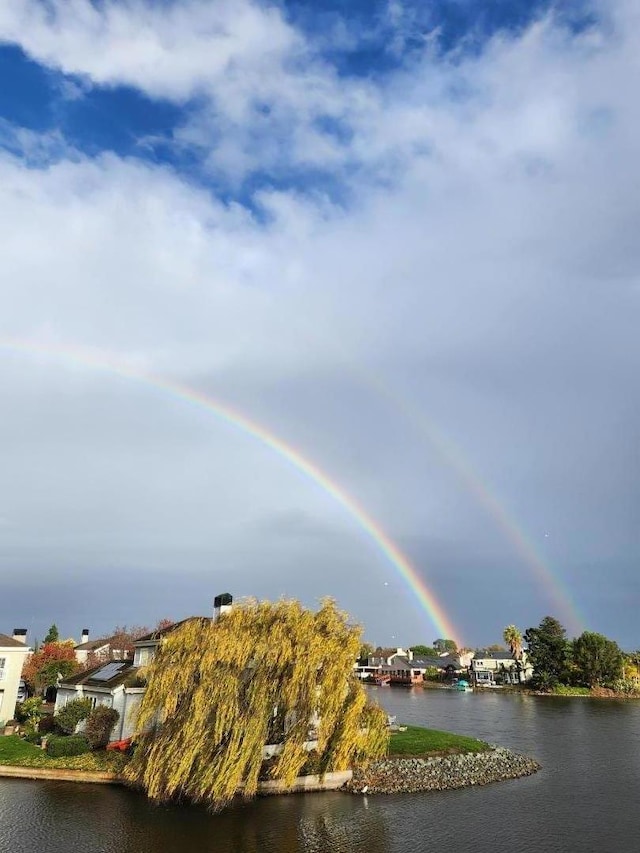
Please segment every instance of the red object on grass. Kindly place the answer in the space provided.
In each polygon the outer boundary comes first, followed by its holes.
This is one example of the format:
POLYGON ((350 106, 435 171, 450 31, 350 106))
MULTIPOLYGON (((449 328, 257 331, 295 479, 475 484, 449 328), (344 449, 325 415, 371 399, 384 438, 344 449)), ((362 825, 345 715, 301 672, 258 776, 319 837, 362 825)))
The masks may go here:
POLYGON ((132 739, 128 738, 123 740, 118 741, 109 743, 106 748, 108 750, 126 752, 131 745, 132 739))

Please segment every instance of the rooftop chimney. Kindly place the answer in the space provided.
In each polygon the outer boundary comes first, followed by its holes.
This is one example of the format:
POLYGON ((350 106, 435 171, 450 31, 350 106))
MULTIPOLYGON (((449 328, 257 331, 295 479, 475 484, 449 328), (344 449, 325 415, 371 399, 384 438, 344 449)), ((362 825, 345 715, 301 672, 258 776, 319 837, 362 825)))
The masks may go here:
POLYGON ((26 644, 27 629, 23 628, 13 628, 13 640, 26 644))
POLYGON ((87 628, 83 628, 82 631, 81 639, 81 643, 85 643, 89 641, 89 629, 87 628))
POLYGON ((218 620, 220 616, 232 608, 232 596, 228 593, 222 593, 224 594, 217 595, 214 600, 213 619, 214 622, 218 620))

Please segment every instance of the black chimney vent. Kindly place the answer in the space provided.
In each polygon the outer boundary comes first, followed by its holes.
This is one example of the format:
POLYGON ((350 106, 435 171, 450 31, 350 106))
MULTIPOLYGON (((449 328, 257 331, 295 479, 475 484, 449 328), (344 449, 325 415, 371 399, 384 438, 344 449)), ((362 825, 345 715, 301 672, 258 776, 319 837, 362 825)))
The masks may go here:
POLYGON ((217 595, 214 599, 214 607, 217 608, 224 606, 228 606, 232 604, 233 599, 231 594, 227 593, 217 595))

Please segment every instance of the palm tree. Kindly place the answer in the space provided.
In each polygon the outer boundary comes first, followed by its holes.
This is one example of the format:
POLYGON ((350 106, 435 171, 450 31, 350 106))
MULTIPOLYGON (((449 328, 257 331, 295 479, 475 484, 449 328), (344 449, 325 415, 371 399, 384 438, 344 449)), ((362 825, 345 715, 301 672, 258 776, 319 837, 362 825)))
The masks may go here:
POLYGON ((518 628, 514 625, 508 625, 503 632, 503 638, 505 642, 509 647, 512 656, 515 662, 518 673, 518 681, 521 682, 522 656, 523 652, 522 645, 522 635, 518 628))

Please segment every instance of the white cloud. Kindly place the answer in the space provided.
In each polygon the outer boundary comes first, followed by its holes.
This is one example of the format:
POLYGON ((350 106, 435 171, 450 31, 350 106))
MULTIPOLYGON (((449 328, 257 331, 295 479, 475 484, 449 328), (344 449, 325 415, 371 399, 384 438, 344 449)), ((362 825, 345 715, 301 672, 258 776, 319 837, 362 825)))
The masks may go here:
POLYGON ((68 74, 86 75, 99 85, 133 85, 154 96, 181 99, 192 97, 239 69, 257 78, 277 68, 285 57, 294 57, 299 45, 297 34, 284 22, 277 8, 262 7, 251 0, 187 0, 183 2, 157 4, 144 0, 131 0, 125 3, 108 0, 98 5, 86 0, 54 0, 45 4, 39 0, 8 0, 0 10, 0 38, 17 43, 34 59, 68 74))
MULTIPOLYGON (((599 107, 598 98, 611 99, 616 94, 602 90, 607 70, 615 62, 631 61, 638 44, 633 7, 620 0, 611 8, 611 31, 595 27, 578 36, 549 14, 521 36, 497 35, 477 57, 454 54, 443 58, 428 43, 422 55, 413 54, 406 67, 377 81, 339 77, 333 67, 321 58, 315 44, 285 20, 280 9, 248 0, 151 4, 148 0, 94 4, 86 0, 61 1, 19 0, 0 8, 0 38, 18 43, 33 59, 69 74, 83 75, 95 85, 130 85, 150 95, 185 103, 197 96, 182 127, 176 131, 176 142, 198 148, 213 172, 232 183, 255 171, 286 176, 290 167, 325 169, 345 181, 354 169, 376 180, 392 178, 421 156, 440 162, 445 159, 468 171, 499 167, 511 155, 539 165, 574 143, 577 122, 586 120, 575 110, 599 107)), ((406 15, 401 4, 391 3, 388 18, 395 27, 406 15)))
MULTIPOLYGON (((210 155, 215 168, 231 168, 235 176, 305 162, 328 166, 352 193, 342 207, 302 184, 297 191, 264 191, 254 201, 265 215, 259 219, 240 204, 225 204, 170 169, 107 155, 92 159, 75 150, 47 155, 51 142, 4 127, 12 153, 0 158, 0 253, 3 265, 0 333, 84 345, 213 387, 328 466, 391 530, 456 539, 461 528, 485 535, 486 525, 433 460, 433 450, 401 416, 394 394, 404 394, 417 420, 427 411, 468 453, 533 524, 547 530, 549 506, 566 542, 584 549, 584 531, 624 525, 615 507, 615 482, 607 487, 606 506, 586 505, 582 477, 608 463, 625 444, 627 393, 639 358, 634 325, 640 264, 636 237, 638 205, 635 181, 640 109, 627 93, 637 80, 638 18, 632 7, 619 4, 614 26, 571 35, 549 17, 518 37, 497 39, 478 56, 436 61, 430 53, 379 83, 340 81, 278 14, 242 4, 237 19, 225 5, 235 54, 229 71, 207 57, 212 5, 190 3, 168 12, 139 3, 93 6, 50 3, 60 17, 40 15, 32 3, 6 4, 0 12, 3 37, 19 39, 34 58, 102 84, 130 83, 149 93, 182 99, 206 88, 210 96, 183 136, 206 147, 213 131, 223 140, 210 155), (348 123, 341 141, 319 132, 313 122, 326 112, 348 123), (272 103, 272 120, 250 107, 256 96, 272 103), (154 51, 166 51, 162 63, 146 60, 154 51), (270 54, 259 48, 273 29, 270 54), (28 150, 44 152, 35 163, 24 156, 28 150), (622 424, 612 442, 611 422, 622 424)), ((136 414, 127 438, 110 438, 99 405, 88 399, 86 442, 97 486, 82 528, 91 541, 104 542, 99 513, 104 504, 142 524, 151 550, 155 517, 167 544, 191 536, 206 544, 210 517, 224 542, 243 539, 246 519, 305 508, 321 523, 335 523, 334 510, 256 453, 210 447, 211 480, 198 471, 199 454, 186 451, 193 436, 161 412, 144 399, 126 401, 161 445, 137 456, 125 450, 135 437, 136 414), (172 481, 192 497, 184 522, 167 494, 172 481)), ((12 414, 13 441, 30 427, 42 436, 43 452, 30 462, 31 484, 49 463, 50 489, 65 478, 71 507, 83 492, 83 458, 68 447, 55 463, 52 402, 41 431, 36 407, 12 414)), ((11 362, 2 383, 19 402, 22 369, 11 362)), ((81 401, 88 388, 60 378, 54 385, 81 401)), ((38 505, 42 529, 54 528, 45 499, 38 505)), ((61 512, 64 531, 73 540, 72 517, 61 512)), ((25 509, 32 504, 27 489, 15 502, 25 509)), ((22 514, 11 536, 29 527, 22 514)))

